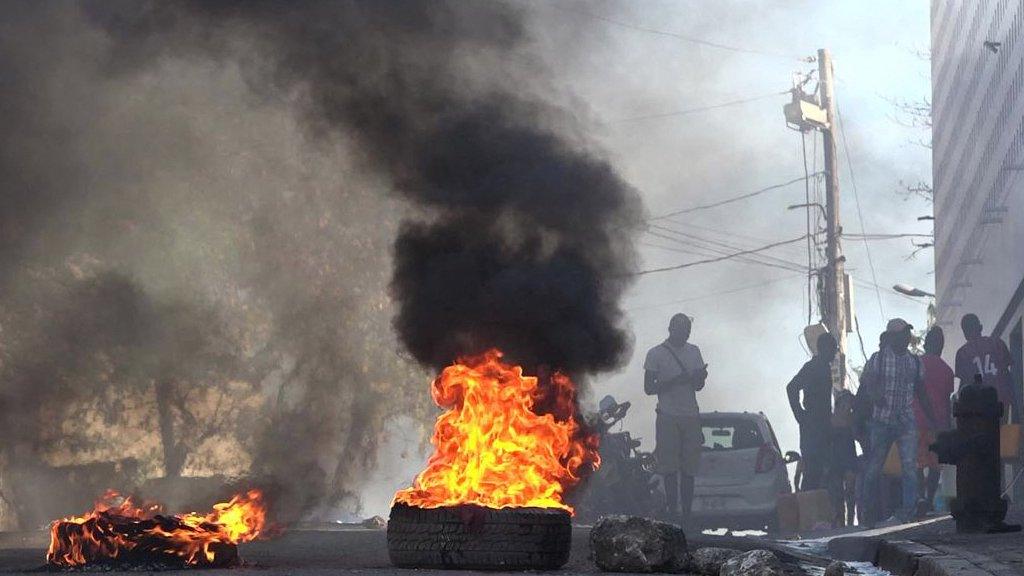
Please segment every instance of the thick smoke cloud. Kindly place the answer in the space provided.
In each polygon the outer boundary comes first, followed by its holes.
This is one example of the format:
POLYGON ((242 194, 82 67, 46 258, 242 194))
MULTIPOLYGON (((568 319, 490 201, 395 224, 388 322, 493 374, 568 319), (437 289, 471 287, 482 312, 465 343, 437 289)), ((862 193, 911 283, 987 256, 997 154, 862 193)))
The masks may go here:
MULTIPOLYGON (((404 356, 432 368, 490 346, 503 347, 514 360, 588 374, 617 365, 628 347, 617 303, 632 267, 631 231, 640 213, 636 195, 580 137, 571 115, 530 95, 532 83, 544 84, 543 72, 518 54, 530 41, 520 8, 496 2, 39 2, 7 2, 0 28, 0 429, 0 521, 13 504, 24 527, 82 509, 96 493, 85 481, 73 496, 54 466, 116 461, 118 480, 165 475, 244 474, 266 478, 291 516, 358 508, 355 496, 393 417, 400 414, 429 426, 428 374, 404 356)), ((101 467, 103 488, 116 472, 101 467)))
POLYGON ((466 55, 479 50, 507 54, 526 39, 521 14, 504 3, 425 2, 297 2, 284 9, 279 2, 244 2, 91 4, 95 18, 118 42, 112 54, 114 68, 136 67, 157 55, 191 53, 222 58, 239 57, 233 38, 242 38, 254 89, 297 93, 305 106, 306 121, 317 133, 352 137, 365 148, 368 167, 383 174, 403 196, 432 211, 433 218, 404 224, 395 246, 395 272, 392 285, 399 309, 395 324, 402 341, 420 362, 438 368, 461 356, 497 346, 522 363, 548 365, 580 374, 618 366, 629 346, 618 304, 634 259, 630 237, 639 212, 638 198, 601 157, 557 132, 559 111, 466 75, 462 68, 466 55))
MULTIPOLYGON (((156 476, 252 475, 273 484, 288 520, 302 514, 358 513, 358 492, 394 416, 402 414, 425 427, 433 413, 427 396, 395 392, 428 383, 428 375, 406 358, 392 331, 393 306, 387 295, 391 264, 389 249, 404 209, 382 192, 378 183, 355 170, 359 156, 342 140, 312 144, 296 121, 292 103, 252 94, 236 65, 227 62, 165 61, 134 75, 114 70, 111 39, 74 3, 6 2, 0 24, 0 237, 0 509, 2 528, 37 527, 56 517, 83 511, 106 487, 133 488, 156 476)), ((164 498, 167 491, 154 489, 145 495, 164 498)))

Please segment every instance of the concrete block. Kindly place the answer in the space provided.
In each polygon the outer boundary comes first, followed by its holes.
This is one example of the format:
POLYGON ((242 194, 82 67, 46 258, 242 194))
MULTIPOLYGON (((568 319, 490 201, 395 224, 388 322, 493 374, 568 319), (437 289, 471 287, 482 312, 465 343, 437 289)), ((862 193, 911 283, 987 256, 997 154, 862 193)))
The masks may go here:
POLYGON ((918 569, 919 558, 940 554, 930 547, 910 541, 881 541, 878 548, 878 558, 876 564, 881 568, 897 576, 914 576, 918 569))
POLYGON ((833 518, 831 500, 827 490, 812 490, 796 493, 799 511, 799 528, 801 533, 806 533, 811 531, 830 527, 833 518))
POLYGON ((915 576, 993 576, 990 572, 976 566, 967 560, 955 556, 945 555, 932 555, 919 558, 918 565, 918 569, 915 576))
POLYGON ((830 539, 827 544, 827 549, 831 557, 845 562, 866 562, 875 563, 878 558, 878 552, 881 539, 877 537, 859 536, 841 536, 830 539))

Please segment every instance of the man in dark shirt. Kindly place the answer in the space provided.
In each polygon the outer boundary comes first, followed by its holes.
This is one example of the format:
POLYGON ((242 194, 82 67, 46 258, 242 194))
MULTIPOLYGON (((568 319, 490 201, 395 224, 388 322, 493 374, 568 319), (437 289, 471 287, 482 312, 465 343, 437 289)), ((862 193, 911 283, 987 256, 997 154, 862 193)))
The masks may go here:
POLYGON ((837 342, 831 334, 826 333, 819 336, 816 343, 816 353, 801 369, 787 386, 787 394, 794 415, 799 424, 800 432, 801 453, 804 469, 800 490, 809 490, 825 488, 826 472, 831 453, 830 437, 832 409, 832 376, 831 363, 834 359, 837 351, 837 342), (802 405, 800 395, 802 391, 803 395, 802 405))

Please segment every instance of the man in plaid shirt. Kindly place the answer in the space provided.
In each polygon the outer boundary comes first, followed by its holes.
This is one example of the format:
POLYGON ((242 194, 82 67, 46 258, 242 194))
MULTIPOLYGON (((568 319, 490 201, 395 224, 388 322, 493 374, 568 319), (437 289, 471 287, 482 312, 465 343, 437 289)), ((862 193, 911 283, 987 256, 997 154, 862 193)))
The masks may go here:
MULTIPOLYGON (((920 359, 908 350, 912 335, 912 326, 902 319, 896 318, 889 321, 886 331, 887 345, 873 355, 866 365, 861 377, 861 383, 873 403, 871 418, 868 422, 869 449, 865 474, 865 491, 870 497, 866 499, 873 503, 877 502, 878 485, 891 445, 897 443, 902 469, 902 504, 898 520, 908 521, 914 518, 918 494, 916 469, 918 440, 913 404, 916 397, 929 421, 935 422, 928 395, 923 393, 924 367, 920 359)), ((877 521, 877 505, 870 505, 867 516, 869 525, 877 521)))

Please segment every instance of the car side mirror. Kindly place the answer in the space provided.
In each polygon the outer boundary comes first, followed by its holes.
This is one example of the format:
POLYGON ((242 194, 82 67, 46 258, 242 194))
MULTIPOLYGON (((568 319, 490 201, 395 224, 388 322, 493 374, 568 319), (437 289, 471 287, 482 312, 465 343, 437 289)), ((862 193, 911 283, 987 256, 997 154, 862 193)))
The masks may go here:
POLYGON ((795 451, 788 451, 785 455, 783 460, 787 465, 795 463, 800 461, 801 457, 799 453, 795 451))

